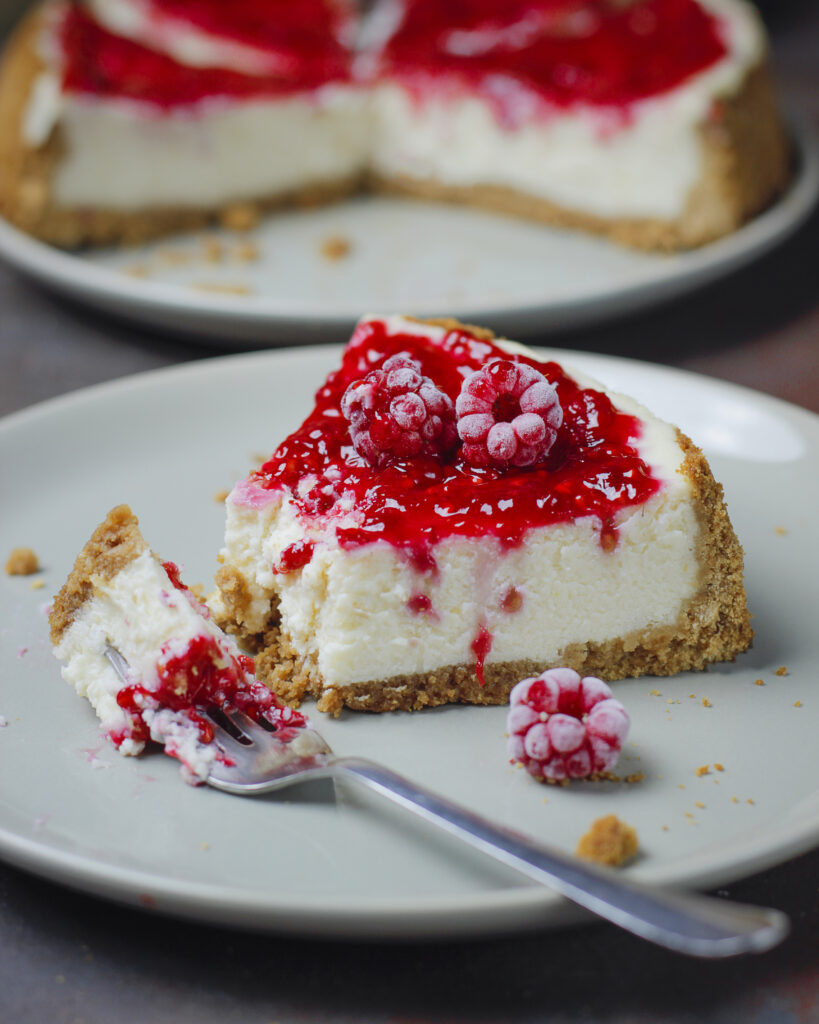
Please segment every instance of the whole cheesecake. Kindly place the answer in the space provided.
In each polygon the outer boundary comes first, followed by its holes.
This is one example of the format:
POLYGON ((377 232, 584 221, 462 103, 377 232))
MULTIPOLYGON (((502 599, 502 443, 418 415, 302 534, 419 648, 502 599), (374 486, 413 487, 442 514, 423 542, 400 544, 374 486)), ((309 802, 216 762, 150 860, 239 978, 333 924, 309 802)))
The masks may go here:
POLYGON ((557 665, 609 680, 644 674, 668 675, 736 657, 752 640, 743 582, 743 558, 722 497, 702 453, 685 436, 632 400, 485 330, 456 323, 375 316, 361 320, 337 368, 318 391, 314 410, 261 467, 236 486, 228 497, 225 541, 212 606, 216 619, 256 654, 257 675, 290 704, 314 695, 320 710, 336 713, 343 707, 374 711, 413 709, 450 702, 504 703, 516 682, 557 665))
POLYGON ((36 236, 62 246, 133 241, 199 225, 236 211, 327 199, 365 188, 464 202, 558 225, 590 230, 638 247, 668 250, 700 245, 734 230, 773 200, 788 180, 788 150, 768 78, 765 33, 754 10, 743 0, 379 0, 362 10, 340 0, 203 0, 195 5, 175 0, 45 0, 13 36, 0 69, 0 213, 36 236))

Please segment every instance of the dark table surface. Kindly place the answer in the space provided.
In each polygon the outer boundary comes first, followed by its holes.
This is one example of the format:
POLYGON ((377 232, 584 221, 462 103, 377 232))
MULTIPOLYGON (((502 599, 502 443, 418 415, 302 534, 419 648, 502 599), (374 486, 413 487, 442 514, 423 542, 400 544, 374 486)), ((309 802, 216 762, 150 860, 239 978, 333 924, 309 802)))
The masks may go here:
MULTIPOLYGON (((669 954, 605 925, 467 942, 401 944, 320 942, 257 936, 154 917, 65 890, 0 864, 0 1024, 101 1024, 105 1022, 197 1022, 400 1024, 465 1021, 694 1022, 764 1024, 819 1022, 819 851, 815 851, 721 891, 735 899, 780 907, 792 917, 793 934, 781 947, 757 957, 706 963, 669 954)), ((540 339, 545 343, 651 360, 738 382, 819 412, 819 212, 790 241, 753 266, 674 304, 602 327, 540 339)), ((214 348, 117 322, 60 300, 0 264, 0 415, 90 384, 149 369, 213 356, 214 348)), ((819 4, 812 0, 766 5, 784 98, 819 129, 819 4)))

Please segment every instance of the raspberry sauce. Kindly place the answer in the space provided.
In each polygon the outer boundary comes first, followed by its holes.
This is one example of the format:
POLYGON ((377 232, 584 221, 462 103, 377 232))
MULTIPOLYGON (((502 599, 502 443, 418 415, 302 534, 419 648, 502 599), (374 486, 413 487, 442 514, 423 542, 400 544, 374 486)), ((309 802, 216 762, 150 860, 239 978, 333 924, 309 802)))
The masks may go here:
POLYGON ((530 529, 592 516, 600 524, 601 546, 610 550, 617 535, 613 520, 619 510, 644 503, 662 486, 639 456, 640 420, 617 410, 605 394, 579 385, 556 364, 510 354, 494 344, 476 338, 464 330, 450 330, 438 344, 413 333, 391 333, 386 322, 374 319, 359 326, 344 353, 341 366, 317 393, 315 408, 301 427, 281 444, 270 459, 248 481, 249 487, 287 491, 299 516, 308 530, 333 530, 342 548, 353 549, 380 540, 396 546, 419 571, 435 572, 434 547, 450 536, 494 538, 503 549, 519 546, 530 529), (537 368, 557 390, 565 418, 546 460, 529 468, 473 467, 456 451, 448 458, 420 455, 375 469, 356 453, 340 405, 346 387, 397 353, 409 353, 454 402, 465 376, 495 357, 525 362, 537 368), (333 493, 338 497, 329 507, 316 502, 315 495, 333 493), (309 490, 303 484, 312 477, 309 490))
POLYGON ((478 91, 493 107, 501 122, 510 125, 531 117, 533 103, 544 113, 581 104, 612 109, 624 115, 634 102, 669 91, 716 62, 727 53, 720 22, 694 0, 640 0, 630 3, 607 0, 505 0, 409 0, 404 20, 387 45, 381 63, 381 75, 401 80, 420 99, 438 94, 441 89, 478 91))
MULTIPOLYGON (((70 92, 145 102, 164 110, 218 97, 244 100, 311 91, 329 83, 350 80, 349 56, 331 33, 326 15, 322 16, 323 5, 314 0, 312 12, 300 3, 291 6, 299 11, 299 18, 286 19, 281 29, 290 47, 286 73, 279 75, 246 75, 226 68, 186 66, 159 52, 107 31, 96 23, 81 7, 73 5, 68 8, 61 24, 61 40, 63 55, 63 88, 70 92)), ((204 17, 204 7, 200 5, 199 12, 204 17)))

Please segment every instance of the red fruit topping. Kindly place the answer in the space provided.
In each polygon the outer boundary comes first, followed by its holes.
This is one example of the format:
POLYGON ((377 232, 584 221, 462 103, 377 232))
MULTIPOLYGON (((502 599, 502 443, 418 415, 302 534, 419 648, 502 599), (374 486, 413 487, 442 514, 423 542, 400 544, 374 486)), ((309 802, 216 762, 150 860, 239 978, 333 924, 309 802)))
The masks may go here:
POLYGON ((521 763, 534 778, 557 781, 569 778, 584 778, 596 773, 608 771, 615 765, 630 724, 629 716, 621 703, 612 697, 610 688, 597 677, 582 677, 570 668, 557 668, 544 672, 541 676, 523 680, 511 691, 507 726, 509 735, 508 752, 512 763, 521 763))
POLYGON ((485 625, 481 625, 471 645, 471 650, 475 654, 476 660, 475 672, 480 686, 485 686, 485 677, 484 672, 486 659, 490 653, 493 641, 493 637, 485 625))
POLYGON ((476 467, 491 465, 525 467, 543 461, 553 446, 563 419, 563 413, 555 390, 543 374, 530 365, 497 358, 466 379, 456 402, 457 430, 464 443, 462 453, 464 459, 476 467))
POLYGON ((443 457, 451 452, 457 441, 454 408, 451 399, 427 377, 421 374, 421 364, 403 352, 386 359, 381 367, 349 385, 341 400, 341 412, 350 424, 350 435, 356 452, 372 467, 381 467, 397 460, 411 458, 420 454, 443 457))
POLYGON ((308 564, 312 558, 315 547, 315 542, 310 540, 301 540, 295 542, 282 550, 277 561, 273 567, 274 574, 285 574, 301 568, 308 564))

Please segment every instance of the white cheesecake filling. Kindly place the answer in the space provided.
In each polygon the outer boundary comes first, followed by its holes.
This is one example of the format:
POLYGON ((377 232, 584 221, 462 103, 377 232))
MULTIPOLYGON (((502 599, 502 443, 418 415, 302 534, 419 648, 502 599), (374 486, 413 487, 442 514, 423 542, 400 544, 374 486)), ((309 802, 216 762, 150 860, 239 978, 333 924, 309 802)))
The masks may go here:
MULTIPOLYGON (((124 101, 60 94, 56 78, 40 75, 32 91, 21 126, 27 144, 39 147, 59 125, 66 149, 53 174, 54 200, 63 206, 102 206, 126 211, 159 206, 216 206, 234 201, 269 198, 307 186, 345 180, 367 169, 385 178, 404 176, 455 187, 500 186, 598 216, 672 219, 683 214, 689 195, 704 171, 700 129, 715 98, 734 95, 749 69, 761 61, 765 50, 763 27, 751 7, 739 0, 702 0, 721 20, 730 52, 720 62, 671 91, 634 105, 627 119, 600 108, 530 112, 531 98, 513 81, 499 78, 495 90, 520 104, 514 131, 500 124, 490 104, 479 98, 439 94, 419 101, 398 84, 381 84, 370 89, 330 86, 313 95, 235 102, 210 100, 160 116, 154 107, 124 101)), ((127 17, 128 2, 111 7, 108 18, 127 17)))
MULTIPOLYGON (((429 672, 438 668, 477 661, 472 645, 482 627, 493 637, 486 664, 530 659, 545 664, 554 662, 569 644, 602 643, 654 628, 674 628, 682 610, 700 586, 696 546, 699 530, 688 480, 678 471, 683 458, 675 428, 659 420, 632 399, 612 393, 584 375, 568 370, 581 384, 606 392, 618 408, 642 419, 644 430, 639 444, 641 455, 664 485, 658 493, 642 505, 622 510, 617 516, 618 544, 612 552, 601 548, 599 519, 591 517, 529 530, 520 547, 503 550, 495 538, 448 537, 432 550, 440 572, 434 576, 417 573, 397 549, 383 541, 345 551, 338 545, 333 527, 313 532, 299 521, 293 502, 284 491, 266 491, 244 480, 229 495, 223 561, 246 579, 251 595, 244 625, 249 632, 262 632, 273 601, 277 601, 283 630, 299 652, 315 663, 326 686, 333 687, 429 672), (272 570, 282 549, 306 537, 317 542, 311 559, 301 570, 277 574, 272 570), (430 612, 412 611, 410 600, 421 593, 430 599, 430 612), (506 611, 511 590, 519 595, 521 607, 506 611)), ((393 317, 385 319, 392 329, 439 337, 445 330, 393 317)), ((522 346, 496 340, 509 350, 526 351, 522 346)))
MULTIPOLYGON (((316 185, 351 179, 362 172, 368 127, 363 97, 354 89, 328 88, 316 96, 240 102, 214 100, 159 116, 156 110, 144 105, 64 95, 52 123, 59 123, 66 153, 54 170, 53 189, 55 201, 66 206, 92 205, 124 210, 169 206, 201 208, 236 201, 268 198, 316 185)), ((49 123, 46 112, 27 111, 29 125, 49 123)), ((48 90, 42 89, 39 99, 50 100, 48 90)))
POLYGON ((512 80, 499 77, 493 85, 499 99, 512 111, 513 130, 500 124, 491 104, 475 96, 416 96, 397 83, 382 84, 373 93, 378 140, 371 154, 373 171, 388 178, 402 175, 454 187, 489 186, 509 188, 569 208, 599 216, 672 219, 683 213, 690 192, 704 173, 700 130, 715 98, 736 94, 749 68, 761 60, 765 47, 762 25, 750 7, 735 0, 702 0, 722 21, 729 52, 718 63, 673 90, 633 105, 624 121, 620 112, 588 106, 532 114, 533 97, 512 80))
MULTIPOLYGON (((113 645, 127 661, 129 678, 151 691, 158 685, 157 662, 166 643, 170 652, 183 653, 191 641, 204 634, 215 638, 225 650, 233 644, 211 621, 203 616, 188 593, 174 588, 165 571, 147 549, 110 580, 93 579, 94 592, 78 611, 70 626, 65 630, 54 652, 62 663, 62 677, 91 703, 106 733, 115 736, 128 727, 128 716, 117 702, 117 695, 124 684, 105 656, 106 645, 113 645)), ((143 713, 154 740, 165 745, 168 752, 179 758, 190 776, 205 779, 216 752, 214 745, 205 746, 198 741, 198 730, 185 715, 167 708, 149 709, 143 713)), ((127 737, 118 749, 125 755, 141 753, 144 744, 127 737)))

